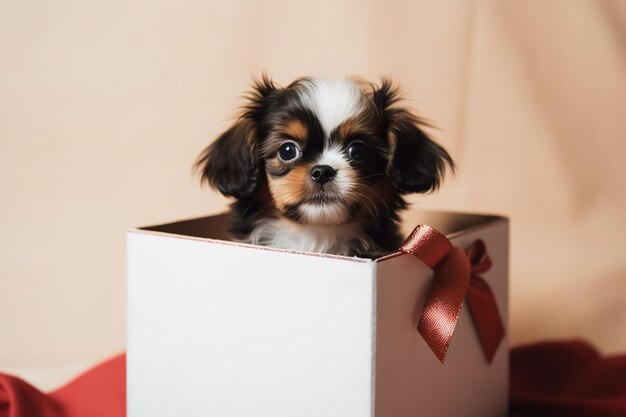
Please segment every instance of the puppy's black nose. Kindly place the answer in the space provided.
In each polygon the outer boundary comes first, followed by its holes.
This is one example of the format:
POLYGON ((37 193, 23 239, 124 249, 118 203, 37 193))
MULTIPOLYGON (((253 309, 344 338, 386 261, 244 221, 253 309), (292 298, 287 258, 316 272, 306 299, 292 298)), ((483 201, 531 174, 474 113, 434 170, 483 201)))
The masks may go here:
POLYGON ((321 185, 329 181, 333 177, 335 176, 336 172, 333 168, 327 165, 316 165, 311 171, 311 176, 313 180, 321 185))

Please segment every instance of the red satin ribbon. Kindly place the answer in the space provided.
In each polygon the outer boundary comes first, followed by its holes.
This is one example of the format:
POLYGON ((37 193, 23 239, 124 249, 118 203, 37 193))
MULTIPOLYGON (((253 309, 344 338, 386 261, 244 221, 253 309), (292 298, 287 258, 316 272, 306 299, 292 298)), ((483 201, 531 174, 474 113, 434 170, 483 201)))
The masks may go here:
POLYGON ((457 322, 464 299, 466 299, 487 361, 491 362, 505 333, 504 328, 493 293, 485 280, 478 275, 490 269, 492 264, 482 240, 476 240, 466 252, 459 248, 453 246, 446 236, 435 229, 425 225, 417 226, 400 248, 400 251, 415 256, 435 271, 435 276, 427 295, 423 311, 418 323, 418 331, 438 358, 443 364, 457 322))

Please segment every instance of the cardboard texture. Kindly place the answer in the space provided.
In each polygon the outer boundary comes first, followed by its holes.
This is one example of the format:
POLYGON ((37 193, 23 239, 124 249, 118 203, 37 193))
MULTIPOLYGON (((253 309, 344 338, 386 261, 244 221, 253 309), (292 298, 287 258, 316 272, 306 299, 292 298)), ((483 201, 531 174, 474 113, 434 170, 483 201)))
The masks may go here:
MULTIPOLYGON (((507 337, 501 344, 491 365, 486 362, 468 310, 464 305, 444 365, 439 362, 415 328, 434 272, 410 255, 394 254, 375 260, 279 250, 224 241, 227 216, 221 215, 128 231, 128 317, 127 400, 129 417, 213 416, 220 417, 325 417, 506 416, 508 388, 508 354, 507 337)), ((428 224, 445 233, 454 245, 465 248, 478 238, 484 239, 493 262, 492 269, 481 275, 493 289, 503 321, 508 329, 508 220, 493 216, 424 212, 411 212, 404 223, 409 225, 428 224)))

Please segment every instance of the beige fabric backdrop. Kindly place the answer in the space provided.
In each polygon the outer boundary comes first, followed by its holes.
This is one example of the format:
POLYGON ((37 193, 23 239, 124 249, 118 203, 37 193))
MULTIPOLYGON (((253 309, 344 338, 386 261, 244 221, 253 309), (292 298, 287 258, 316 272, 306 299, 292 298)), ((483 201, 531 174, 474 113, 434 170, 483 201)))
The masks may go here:
POLYGON ((401 82, 412 104, 441 128, 434 134, 448 147, 460 166, 458 175, 446 182, 440 194, 412 199, 421 207, 504 213, 512 218, 511 335, 513 343, 579 336, 592 340, 606 352, 626 351, 626 171, 623 163, 626 152, 626 2, 612 1, 368 1, 147 1, 0 1, 0 370, 16 372, 45 388, 55 386, 77 370, 125 348, 125 228, 216 212, 227 203, 215 193, 201 189, 191 174, 191 164, 201 148, 227 126, 252 75, 267 69, 282 84, 302 75, 341 76, 355 73, 371 78, 386 74, 401 82))

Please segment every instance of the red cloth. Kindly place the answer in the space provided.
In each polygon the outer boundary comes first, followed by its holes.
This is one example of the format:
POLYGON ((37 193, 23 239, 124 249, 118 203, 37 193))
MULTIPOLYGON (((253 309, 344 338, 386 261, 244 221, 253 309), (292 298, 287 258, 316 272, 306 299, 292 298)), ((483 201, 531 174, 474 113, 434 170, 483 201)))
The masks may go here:
MULTIPOLYGON (((513 349, 511 353, 511 415, 515 417, 603 417, 626 416, 626 356, 603 358, 589 345, 579 341, 546 343, 513 349)), ((121 355, 94 368, 67 385, 49 394, 45 394, 16 377, 0 374, 0 417, 124 417, 126 413, 125 382, 125 355, 121 355)))
POLYGON ((0 417, 122 417, 126 415, 126 368, 125 355, 120 355, 93 368, 63 387, 48 394, 45 394, 18 378, 0 373, 0 417))
POLYGON ((581 341, 544 343, 513 349, 511 353, 511 403, 512 417, 622 417, 626 416, 626 355, 606 358, 601 357, 593 347, 581 341))

